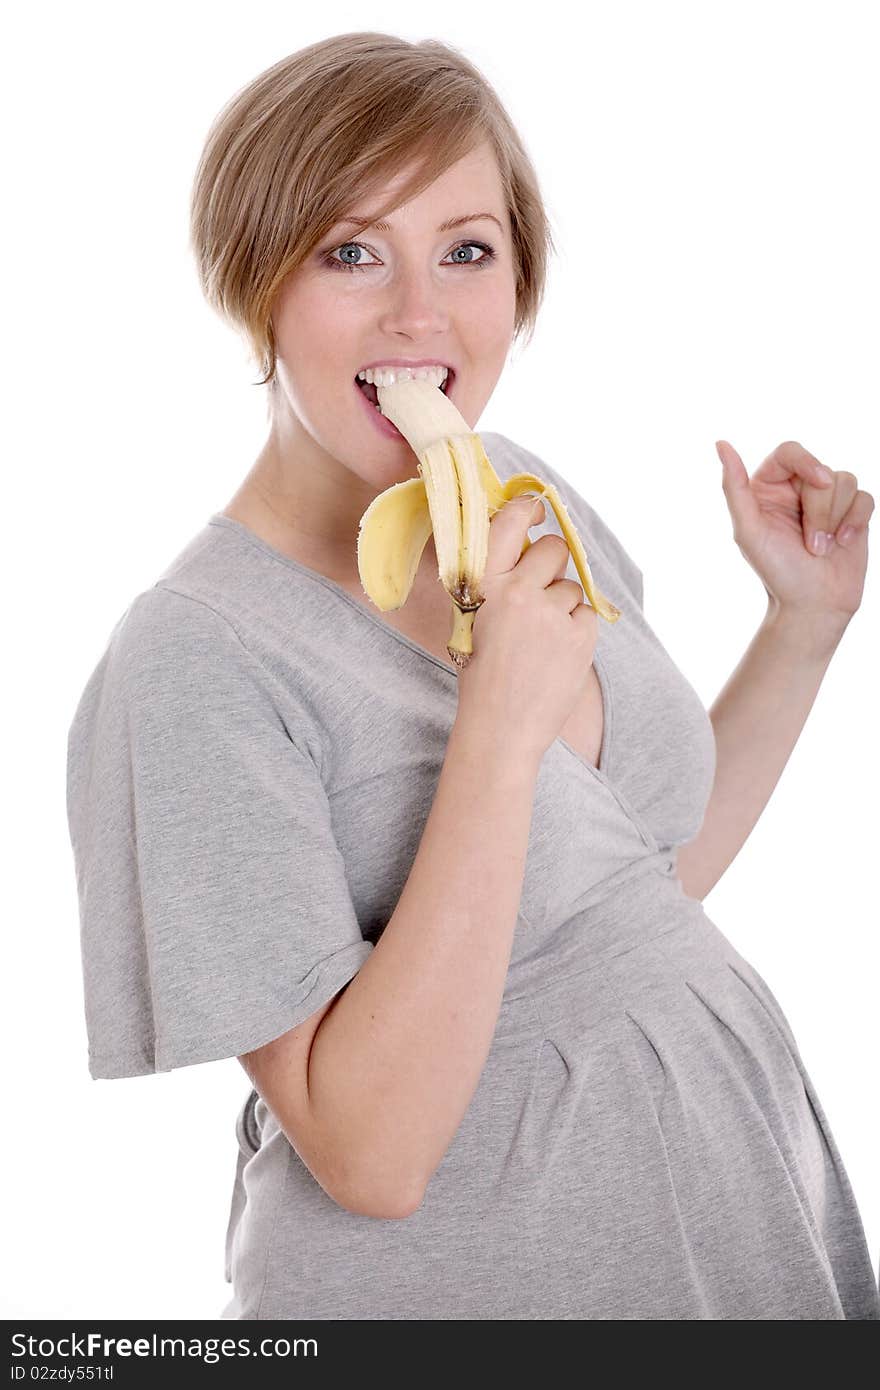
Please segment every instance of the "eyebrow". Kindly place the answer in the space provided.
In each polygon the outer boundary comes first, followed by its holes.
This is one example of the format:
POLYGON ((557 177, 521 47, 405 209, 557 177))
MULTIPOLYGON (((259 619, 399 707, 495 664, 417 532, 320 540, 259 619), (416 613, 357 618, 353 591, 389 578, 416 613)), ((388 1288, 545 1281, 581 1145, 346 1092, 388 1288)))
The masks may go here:
MULTIPOLYGON (((446 220, 437 228, 438 232, 446 231, 476 220, 487 219, 493 220, 503 233, 502 223, 493 214, 483 212, 475 214, 468 214, 446 220)), ((363 230, 373 227, 382 231, 389 231, 393 230, 389 223, 382 221, 371 221, 363 230)), ((353 217, 346 217, 338 220, 336 225, 349 224, 359 227, 363 226, 363 220, 353 217)))

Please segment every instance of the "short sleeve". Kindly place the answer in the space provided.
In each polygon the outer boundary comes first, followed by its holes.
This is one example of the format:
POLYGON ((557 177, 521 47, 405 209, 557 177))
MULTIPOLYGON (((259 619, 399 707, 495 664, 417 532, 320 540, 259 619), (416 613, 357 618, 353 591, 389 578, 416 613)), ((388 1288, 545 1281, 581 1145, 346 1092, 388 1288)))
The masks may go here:
POLYGON ((244 645, 230 622, 200 601, 158 586, 137 597, 118 625, 80 700, 68 736, 67 809, 78 887, 84 998, 92 1078, 135 1076, 246 1053, 294 1027, 330 1000, 355 975, 374 947, 360 932, 320 773, 320 736, 312 726, 294 727, 272 676, 244 645))
POLYGON ((513 456, 515 463, 510 472, 530 472, 553 484, 559 493, 581 537, 590 560, 590 542, 599 549, 605 562, 620 579, 639 607, 643 610, 643 573, 618 538, 597 512, 563 476, 541 458, 502 435, 491 436, 501 440, 507 458, 513 456))

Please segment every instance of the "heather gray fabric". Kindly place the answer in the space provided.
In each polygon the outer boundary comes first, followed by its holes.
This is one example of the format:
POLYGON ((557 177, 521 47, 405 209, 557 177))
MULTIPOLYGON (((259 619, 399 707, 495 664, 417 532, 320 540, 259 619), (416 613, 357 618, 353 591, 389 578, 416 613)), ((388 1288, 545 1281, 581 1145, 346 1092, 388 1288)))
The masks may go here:
MULTIPOLYGON (((597 770, 559 738, 544 756, 537 785, 522 898, 497 1032, 475 1096, 416 1213, 399 1221, 355 1216, 335 1204, 306 1169, 263 1100, 252 1090, 236 1118, 236 1162, 226 1238, 226 1273, 234 1294, 219 1316, 230 1319, 880 1319, 880 1298, 853 1192, 825 1116, 776 996, 675 877, 676 849, 698 833, 713 782, 714 742, 706 709, 642 616, 642 574, 596 513, 552 467, 499 434, 482 436, 500 476, 528 469, 556 483, 583 537, 597 584, 623 611, 617 625, 600 624, 595 663, 604 698, 604 740, 597 770)), ((299 1024, 340 990, 369 957, 400 896, 429 813, 457 700, 457 674, 334 583, 280 554, 238 523, 217 514, 120 619, 78 705, 69 734, 68 813, 77 874, 90 1074, 97 1078, 132 1076, 239 1055, 299 1024)), ((547 520, 530 534, 560 531, 549 507, 547 520)))

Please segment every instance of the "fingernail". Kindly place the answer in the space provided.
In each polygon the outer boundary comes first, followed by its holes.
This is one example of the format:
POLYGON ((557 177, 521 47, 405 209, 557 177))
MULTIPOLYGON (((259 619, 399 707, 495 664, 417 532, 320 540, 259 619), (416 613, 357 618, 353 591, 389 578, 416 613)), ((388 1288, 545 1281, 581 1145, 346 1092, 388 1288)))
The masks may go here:
POLYGON ((845 546, 851 541, 855 533, 855 528, 850 525, 845 525, 837 536, 838 543, 845 546))
POLYGON ((815 464, 815 472, 819 479, 827 483, 833 482, 833 474, 827 467, 821 464, 815 464))
POLYGON ((827 551, 829 538, 827 534, 821 531, 817 531, 813 533, 812 544, 812 548, 815 554, 820 555, 824 555, 827 551))

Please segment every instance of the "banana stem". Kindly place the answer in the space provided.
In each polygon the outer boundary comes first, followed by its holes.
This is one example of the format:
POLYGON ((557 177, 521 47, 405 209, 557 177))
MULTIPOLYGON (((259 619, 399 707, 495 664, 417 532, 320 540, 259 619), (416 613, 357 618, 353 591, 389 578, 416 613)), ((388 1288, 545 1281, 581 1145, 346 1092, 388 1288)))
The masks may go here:
POLYGON ((472 636, 475 613, 477 609, 462 610, 453 599, 452 604, 453 621, 451 639, 447 645, 447 650, 452 660, 459 669, 464 669, 470 661, 473 651, 472 636))

